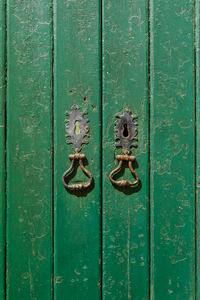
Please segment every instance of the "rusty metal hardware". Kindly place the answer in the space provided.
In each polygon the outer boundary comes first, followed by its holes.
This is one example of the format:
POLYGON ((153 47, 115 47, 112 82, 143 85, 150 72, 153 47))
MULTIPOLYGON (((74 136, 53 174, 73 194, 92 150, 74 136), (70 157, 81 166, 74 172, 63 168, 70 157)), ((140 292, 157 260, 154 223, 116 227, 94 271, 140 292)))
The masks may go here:
POLYGON ((109 177, 111 181, 114 185, 116 185, 120 187, 131 187, 137 185, 139 182, 139 177, 133 168, 132 163, 135 159, 135 157, 134 156, 124 155, 117 155, 116 159, 119 161, 117 168, 116 168, 110 173, 109 177), (118 181, 113 179, 113 176, 121 169, 123 162, 124 161, 128 161, 128 165, 131 172, 135 178, 135 181, 131 182, 127 180, 122 180, 118 181))
POLYGON ((131 148, 132 147, 133 147, 137 148, 137 144, 136 144, 132 141, 138 141, 137 136, 138 133, 136 125, 134 122, 135 119, 137 119, 137 116, 132 114, 130 110, 125 110, 124 115, 122 115, 116 114, 116 118, 120 119, 119 123, 117 120, 115 123, 115 138, 117 142, 115 143, 116 147, 122 147, 123 151, 124 152, 129 153, 131 148))
POLYGON ((65 129, 66 129, 66 133, 65 137, 68 138, 69 136, 72 140, 67 140, 67 144, 73 144, 73 148, 76 153, 80 152, 82 148, 82 144, 88 144, 88 141, 84 139, 86 136, 89 137, 89 127, 88 125, 89 119, 84 119, 84 116, 88 114, 86 111, 82 112, 80 112, 80 107, 76 105, 72 106, 72 112, 70 113, 66 112, 65 115, 70 118, 66 120, 66 124, 65 129))
POLYGON ((65 171, 62 177, 62 182, 65 188, 69 190, 72 190, 77 191, 86 189, 90 187, 92 183, 93 179, 93 178, 90 172, 84 167, 83 162, 82 160, 86 157, 85 154, 81 154, 77 153, 78 154, 70 154, 69 157, 71 161, 71 165, 69 169, 65 171), (66 178, 69 173, 71 172, 74 167, 75 160, 78 160, 79 162, 79 164, 82 170, 87 177, 89 177, 89 182, 85 184, 74 184, 70 185, 66 182, 66 178))
POLYGON ((71 164, 70 168, 65 171, 62 176, 62 182, 65 188, 72 191, 81 191, 87 189, 92 185, 93 179, 92 175, 91 174, 85 167, 82 161, 86 158, 85 154, 81 154, 79 153, 82 149, 82 145, 84 144, 88 144, 88 141, 84 139, 86 136, 89 137, 89 127, 88 125, 89 119, 84 119, 84 117, 87 113, 86 111, 82 112, 80 112, 80 107, 76 105, 75 105, 71 107, 73 108, 71 113, 66 112, 65 115, 69 117, 69 120, 66 120, 66 127, 65 125, 66 133, 66 138, 70 137, 71 139, 72 140, 67 140, 67 144, 73 144, 73 148, 75 152, 75 154, 70 154, 69 157, 70 161, 71 159, 71 164), (67 179, 74 167, 75 161, 78 161, 80 167, 85 175, 89 178, 89 182, 88 183, 72 184, 70 185, 67 179))
POLYGON ((131 149, 131 147, 137 147, 137 143, 133 143, 138 141, 137 136, 138 133, 136 125, 133 121, 138 118, 134 114, 133 116, 130 110, 125 110, 124 114, 122 115, 117 114, 116 117, 117 118, 121 120, 119 122, 115 122, 115 138, 117 142, 115 147, 122 147, 123 153, 123 155, 117 155, 116 158, 119 162, 117 167, 110 173, 109 177, 112 183, 113 184, 119 187, 132 187, 138 184, 140 180, 138 175, 135 171, 133 167, 133 163, 136 159, 135 157, 130 155, 131 149), (122 166, 124 161, 128 161, 128 166, 132 174, 135 179, 133 182, 126 180, 122 180, 118 181, 113 178, 116 173, 120 170, 122 166))

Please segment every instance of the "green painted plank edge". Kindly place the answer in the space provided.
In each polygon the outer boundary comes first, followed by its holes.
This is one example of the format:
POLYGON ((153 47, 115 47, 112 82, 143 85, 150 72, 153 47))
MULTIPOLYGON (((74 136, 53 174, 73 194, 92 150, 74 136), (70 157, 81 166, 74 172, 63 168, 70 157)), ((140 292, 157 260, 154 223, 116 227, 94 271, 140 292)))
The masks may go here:
POLYGON ((7 83, 7 188, 7 299, 18 299, 22 300, 29 299, 51 299, 52 244, 51 239, 51 206, 52 198, 51 183, 52 179, 51 170, 52 165, 51 158, 51 14, 51 0, 38 0, 22 1, 8 0, 7 9, 8 22, 7 31, 8 68, 7 83))
MULTIPOLYGON (((100 67, 101 63, 100 40, 100 1, 92 0, 68 0, 64 1, 54 1, 54 116, 54 174, 55 234, 54 252, 55 262, 55 276, 54 280, 55 290, 54 295, 56 300, 69 299, 100 299, 101 293, 101 225, 101 208, 101 170, 100 161, 101 151, 100 147, 101 135, 100 113, 101 109, 101 71, 100 67), (71 112, 71 107, 76 104, 80 105, 81 111, 88 110, 90 133, 89 144, 83 146, 82 152, 86 155, 88 162, 86 166, 94 178, 94 189, 78 194, 74 194, 65 190, 62 184, 62 174, 70 165, 69 154, 74 152, 71 145, 66 145, 65 134, 65 111, 71 112)), ((72 181, 78 183, 83 180, 87 181, 78 168, 77 174, 72 181)))
POLYGON ((193 24, 194 8, 194 0, 172 1, 150 0, 150 78, 151 106, 150 111, 151 131, 150 135, 151 147, 151 176, 150 180, 151 194, 150 200, 151 206, 151 300, 181 299, 183 300, 195 299, 195 171, 195 116, 194 109, 195 105, 194 72, 194 28, 193 24))
POLYGON ((200 299, 200 51, 199 53, 200 45, 200 35, 199 37, 200 31, 200 1, 196 0, 195 3, 195 9, 196 7, 195 14, 195 25, 196 33, 195 37, 196 65, 196 261, 196 299, 200 299))
MULTIPOLYGON (((148 147, 148 26, 148 2, 139 0, 125 1, 103 1, 102 9, 103 17, 102 23, 103 27, 103 66, 103 107, 103 157, 102 161, 103 167, 103 285, 103 299, 149 299, 149 175, 148 160, 149 156, 148 147), (116 113, 123 114, 124 109, 129 109, 138 116, 138 148, 131 151, 135 155, 138 163, 137 172, 141 180, 141 186, 137 189, 120 190, 113 186, 109 179, 109 173, 118 165, 115 156, 123 151, 115 149, 114 125, 116 113)), ((123 179, 133 179, 127 167, 123 175, 123 179)))
POLYGON ((6 15, 5 10, 5 1, 0 1, 0 41, 1 39, 0 48, 0 167, 1 165, 0 172, 0 299, 3 299, 5 295, 4 287, 5 267, 5 209, 5 79, 6 73, 5 75, 6 70, 5 61, 5 48, 6 36, 5 19, 6 15))

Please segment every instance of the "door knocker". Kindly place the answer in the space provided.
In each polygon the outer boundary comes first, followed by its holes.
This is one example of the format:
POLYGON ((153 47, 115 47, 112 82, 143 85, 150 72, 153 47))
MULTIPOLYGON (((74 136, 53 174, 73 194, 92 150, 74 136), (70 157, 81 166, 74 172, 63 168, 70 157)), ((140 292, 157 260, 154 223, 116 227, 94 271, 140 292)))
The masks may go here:
POLYGON ((68 155, 70 160, 71 160, 71 164, 70 168, 65 171, 62 177, 62 182, 65 188, 72 191, 80 191, 88 188, 92 185, 93 179, 92 175, 91 174, 85 167, 82 161, 86 158, 85 154, 81 154, 78 152, 80 152, 82 148, 82 144, 88 144, 88 141, 84 138, 89 136, 89 127, 88 125, 89 119, 84 119, 84 116, 88 114, 87 113, 86 111, 82 112, 80 112, 80 107, 76 105, 72 106, 72 112, 70 113, 66 112, 65 115, 70 118, 66 120, 66 127, 65 125, 66 133, 66 138, 70 137, 71 139, 72 140, 67 140, 67 144, 73 144, 73 148, 75 152, 76 153, 68 155), (78 161, 79 165, 81 168, 84 174, 89 178, 89 182, 87 183, 73 184, 70 185, 67 179, 74 167, 75 161, 78 161))
POLYGON ((119 187, 130 187, 134 186, 138 184, 140 180, 138 175, 135 171, 133 167, 133 163, 136 159, 135 156, 130 155, 131 151, 131 147, 135 147, 136 149, 137 145, 138 144, 134 143, 138 141, 137 136, 138 132, 137 131, 136 125, 133 121, 138 118, 134 114, 133 116, 130 110, 125 110, 124 114, 122 115, 116 114, 116 118, 120 119, 120 121, 116 121, 115 124, 115 131, 116 147, 122 147, 123 155, 117 155, 116 158, 119 162, 117 168, 116 168, 110 173, 109 177, 112 183, 113 184, 119 187), (128 166, 132 174, 135 179, 134 181, 122 180, 118 181, 113 178, 116 173, 120 170, 123 164, 123 162, 128 162, 128 166))

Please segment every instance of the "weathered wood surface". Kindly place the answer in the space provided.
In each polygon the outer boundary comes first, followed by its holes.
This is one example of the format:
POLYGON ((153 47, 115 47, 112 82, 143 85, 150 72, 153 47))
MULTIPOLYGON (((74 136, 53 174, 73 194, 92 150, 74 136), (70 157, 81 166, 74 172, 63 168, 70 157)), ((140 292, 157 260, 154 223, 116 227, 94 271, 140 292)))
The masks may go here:
POLYGON ((196 146, 196 299, 200 299, 200 51, 199 53, 200 47, 200 1, 196 0, 195 7, 196 11, 195 12, 195 49, 196 57, 195 55, 196 63, 196 73, 195 71, 196 79, 196 86, 195 84, 196 92, 196 146))
MULTIPOLYGON (((130 1, 120 1, 112 0, 103 2, 103 107, 103 158, 102 162, 103 172, 103 281, 103 299, 148 299, 149 295, 149 268, 148 270, 149 258, 148 254, 149 248, 149 234, 148 230, 149 220, 149 205, 148 200, 149 190, 148 177, 149 179, 148 160, 148 36, 147 32, 148 28, 148 11, 147 2, 138 0, 130 1), (109 173, 116 167, 117 163, 115 159, 116 154, 122 153, 122 150, 115 151, 114 129, 115 115, 117 113, 123 114, 124 109, 129 109, 138 116, 138 149, 132 151, 136 157, 138 166, 137 171, 141 179, 141 186, 137 189, 130 189, 126 191, 122 191, 114 187, 109 180, 109 173)), ((123 179, 132 179, 130 172, 127 168, 123 174, 123 179)))
MULTIPOLYGON (((101 0, 64 0, 25 0, 1 0, 0 5, 0 163, 0 285, 0 299, 5 299, 4 290, 6 286, 7 300, 48 299, 80 299, 189 300, 200 300, 200 195, 200 106, 199 25, 200 5, 199 0, 166 1, 160 0, 101 0), (82 148, 88 160, 87 167, 94 177, 94 187, 83 194, 68 193, 62 185, 61 176, 71 163, 67 156, 74 151, 65 141, 65 111, 70 111, 73 104, 79 104, 81 111, 88 110, 90 133, 89 144, 82 148), (139 189, 124 191, 114 188, 109 179, 109 172, 118 165, 114 157, 122 152, 115 148, 114 129, 115 113, 123 114, 126 107, 138 116, 138 148, 132 151, 137 160, 137 172, 142 180, 139 189), (5 139, 7 135, 7 181, 5 169, 5 139), (6 71, 5 62, 7 56, 7 97, 5 88, 6 71), (7 219, 5 219, 6 200, 5 187, 7 182, 7 219), (7 121, 7 131, 5 136, 5 121, 7 121), (101 200, 103 213, 101 224, 101 200), (6 41, 6 21, 7 25, 7 46, 6 41)), ((78 183, 88 180, 79 170, 71 182, 78 183)), ((131 179, 130 171, 126 168, 120 178, 131 179)))
POLYGON ((151 130, 150 134, 151 156, 151 172, 150 183, 151 193, 150 197, 151 209, 151 299, 158 300, 180 299, 184 300, 195 299, 195 97, 194 48, 194 0, 174 1, 150 0, 150 81, 151 105, 150 112, 151 130))
POLYGON ((1 0, 0 5, 0 42, 1 40, 0 47, 0 167, 0 224, 0 299, 4 299, 5 292, 4 289, 5 283, 4 285, 5 279, 4 281, 5 273, 5 78, 6 74, 5 63, 5 45, 6 39, 5 41, 6 36, 5 19, 6 16, 5 11, 5 2, 1 0))
MULTIPOLYGON (((55 186, 54 190, 55 212, 55 281, 55 299, 89 299, 93 300, 100 298, 101 263, 100 259, 101 255, 100 249, 101 245, 100 225, 101 175, 100 157, 101 153, 100 142, 101 138, 100 131, 100 97, 101 93, 100 86, 101 75, 100 70, 100 1, 90 0, 78 0, 54 1, 54 40, 55 44, 54 51, 54 127, 54 180, 55 186), (88 161, 87 169, 91 172, 94 178, 94 186, 89 192, 72 194, 63 187, 61 179, 63 173, 70 165, 69 154, 74 152, 71 145, 66 145, 65 134, 65 111, 71 112, 71 108, 75 104, 81 106, 81 111, 88 110, 90 133, 89 144, 84 146, 81 153, 85 153, 88 161)), ((72 178, 71 183, 78 183, 88 180, 79 169, 76 175, 72 178)))
POLYGON ((51 258, 52 254, 51 245, 51 195, 52 191, 51 180, 51 90, 50 82, 51 66, 51 13, 49 0, 36 0, 24 1, 8 0, 7 5, 7 16, 8 20, 7 31, 7 68, 8 72, 7 79, 7 296, 8 300, 18 299, 22 300, 33 299, 51 299, 51 271, 52 267, 51 258))

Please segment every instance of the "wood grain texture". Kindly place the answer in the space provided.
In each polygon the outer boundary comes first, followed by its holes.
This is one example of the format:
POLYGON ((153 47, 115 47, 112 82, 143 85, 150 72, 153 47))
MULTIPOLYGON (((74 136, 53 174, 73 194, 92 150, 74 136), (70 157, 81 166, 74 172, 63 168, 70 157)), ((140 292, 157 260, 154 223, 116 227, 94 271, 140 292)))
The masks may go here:
POLYGON ((1 165, 0 172, 0 299, 4 299, 5 291, 4 292, 5 262, 5 258, 4 260, 5 252, 5 78, 6 74, 5 63, 5 39, 6 35, 5 34, 6 30, 5 25, 5 2, 1 0, 0 5, 0 42, 1 40, 0 47, 0 167, 1 165))
MULTIPOLYGON (((101 255, 100 248, 101 244, 100 209, 101 196, 100 192, 101 186, 100 157, 101 153, 100 144, 100 113, 101 109, 100 104, 100 80, 101 76, 100 69, 100 1, 90 0, 68 0, 64 1, 54 1, 54 38, 55 44, 54 51, 55 55, 54 60, 54 121, 54 149, 55 153, 54 164, 55 191, 54 195, 55 207, 55 288, 55 300, 70 299, 86 299, 90 300, 100 299, 100 259, 101 255), (89 144, 83 147, 82 152, 86 155, 88 163, 86 167, 92 174, 94 178, 94 185, 92 189, 83 193, 71 193, 65 190, 61 179, 64 172, 70 165, 69 154, 74 152, 71 145, 66 145, 65 134, 65 111, 71 112, 71 108, 75 104, 81 106, 81 111, 88 110, 90 133, 89 144)), ((78 183, 88 181, 78 167, 77 174, 72 178, 71 183, 78 183)))
POLYGON ((51 13, 49 0, 32 0, 28 1, 8 0, 7 12, 8 18, 8 38, 7 42, 8 52, 7 111, 7 143, 8 147, 7 156, 7 200, 8 204, 7 213, 7 299, 18 299, 22 300, 31 299, 51 299, 51 190, 51 87, 50 83, 51 61, 51 13))
POLYGON ((196 45, 195 43, 196 63, 196 299, 200 299, 200 51, 199 53, 200 45, 200 1, 196 0, 195 13, 195 39, 196 45))
MULTIPOLYGON (((45 299, 66 300, 126 299, 143 300, 191 300, 200 299, 200 105, 200 39, 199 32, 200 0, 123 0, 64 0, 7 0, 0 2, 0 233, 0 299, 5 299, 5 278, 7 282, 7 300, 45 299), (82 194, 69 192, 64 189, 61 178, 63 173, 70 165, 69 154, 73 152, 72 146, 65 143, 65 110, 69 112, 75 103, 88 112, 90 132, 89 144, 84 146, 82 151, 87 157, 86 167, 94 177, 94 187, 82 194), (114 126, 116 113, 123 114, 124 109, 129 109, 138 116, 138 148, 132 151, 138 162, 134 165, 141 180, 140 188, 124 190, 114 187, 109 180, 109 174, 118 164, 114 157, 122 151, 115 148, 114 126), (5 190, 5 120, 7 120, 7 219, 5 220, 6 199, 5 190), (7 93, 5 85, 6 73, 5 56, 8 60, 7 93), (5 240, 7 240, 7 265, 5 265, 5 240), (5 100, 7 96, 7 116, 5 116, 5 100), (52 39, 54 39, 54 58, 52 52, 52 39), (6 35, 6 5, 8 26, 6 35), (7 223, 7 237, 4 229, 7 223), (7 36, 7 54, 5 44, 7 36), (52 4, 54 8, 52 21, 52 4), (101 196, 103 201, 101 212, 101 196), (101 133, 101 118, 103 122, 101 133), (52 229, 52 215, 54 224, 52 229)), ((88 181, 79 168, 70 182, 77 183, 88 181)), ((119 175, 124 179, 132 179, 130 172, 126 167, 119 175)))
MULTIPOLYGON (((149 299, 149 284, 148 267, 149 259, 148 255, 149 247, 149 236, 148 225, 149 221, 148 200, 149 191, 148 178, 149 173, 148 166, 148 64, 148 38, 147 34, 148 16, 147 2, 139 0, 129 1, 103 0, 103 7, 103 108, 103 186, 103 295, 103 299, 149 299), (118 113, 122 114, 124 109, 129 109, 138 116, 138 149, 131 152, 136 156, 138 166, 137 171, 141 180, 141 187, 138 189, 131 189, 124 191, 115 188, 111 183, 109 179, 109 174, 117 165, 115 159, 115 155, 123 152, 115 150, 114 130, 115 114, 118 113)), ((123 179, 133 179, 127 167, 123 175, 123 179)))
POLYGON ((150 31, 151 37, 150 56, 151 74, 150 72, 151 88, 151 132, 150 136, 151 144, 151 258, 151 299, 156 300, 183 299, 181 300, 195 299, 195 116, 194 112, 195 102, 194 77, 194 29, 193 24, 194 0, 174 1, 150 0, 150 31))

